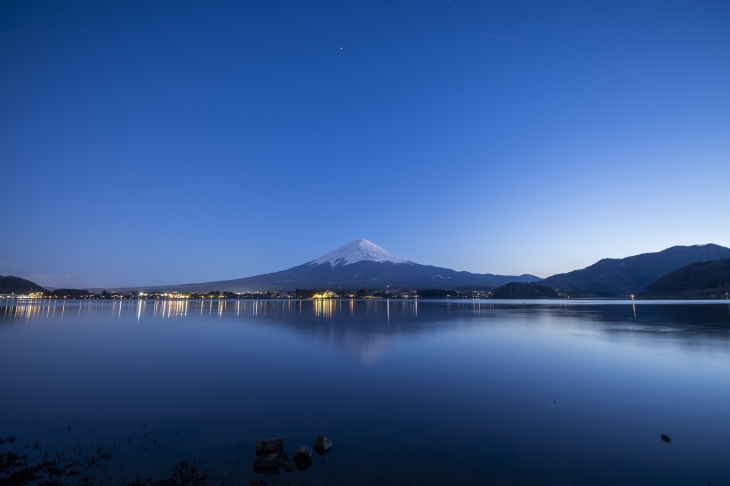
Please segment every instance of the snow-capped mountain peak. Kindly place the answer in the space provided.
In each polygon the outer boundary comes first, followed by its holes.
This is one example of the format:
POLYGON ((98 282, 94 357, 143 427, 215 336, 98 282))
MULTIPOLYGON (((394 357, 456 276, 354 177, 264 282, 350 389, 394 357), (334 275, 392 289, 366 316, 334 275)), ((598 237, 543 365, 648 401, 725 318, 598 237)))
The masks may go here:
POLYGON ((310 265, 319 265, 328 263, 333 267, 340 265, 347 265, 362 261, 383 262, 387 262, 399 264, 410 264, 411 262, 397 257, 393 255, 377 245, 365 239, 360 239, 351 242, 336 250, 310 262, 310 265))

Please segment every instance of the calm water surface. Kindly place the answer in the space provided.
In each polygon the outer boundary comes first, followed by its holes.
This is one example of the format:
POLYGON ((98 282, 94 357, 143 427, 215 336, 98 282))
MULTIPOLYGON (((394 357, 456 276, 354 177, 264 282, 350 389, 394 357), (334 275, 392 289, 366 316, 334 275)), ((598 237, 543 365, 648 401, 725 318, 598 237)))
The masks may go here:
POLYGON ((0 445, 0 451, 16 450, 37 459, 83 446, 88 450, 112 447, 111 460, 82 471, 97 483, 117 484, 136 476, 157 479, 168 476, 174 463, 191 458, 208 470, 211 484, 246 484, 254 479, 252 443, 262 438, 285 437, 289 454, 321 434, 331 436, 335 447, 323 460, 315 455, 313 468, 279 475, 283 484, 637 484, 730 484, 730 306, 726 303, 536 302, 336 301, 46 302, 0 305, 0 439, 15 435, 17 441, 0 445), (659 439, 662 433, 674 439, 668 444, 659 439))

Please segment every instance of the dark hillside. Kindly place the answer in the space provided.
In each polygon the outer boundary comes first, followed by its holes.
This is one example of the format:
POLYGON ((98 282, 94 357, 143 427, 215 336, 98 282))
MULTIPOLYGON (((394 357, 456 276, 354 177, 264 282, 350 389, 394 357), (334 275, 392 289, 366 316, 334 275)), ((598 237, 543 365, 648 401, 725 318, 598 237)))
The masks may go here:
POLYGON ((45 292, 45 289, 33 282, 22 278, 11 276, 0 276, 0 294, 15 294, 20 295, 38 292, 45 292))
POLYGON ((57 298, 80 299, 89 296, 90 292, 86 290, 80 289, 56 289, 48 294, 52 297, 57 298))
POLYGON ((650 284, 662 276, 672 271, 692 263, 730 258, 730 249, 719 245, 707 244, 708 245, 677 246, 655 253, 647 253, 620 259, 603 259, 585 269, 577 270, 568 273, 555 275, 547 278, 542 283, 554 289, 565 291, 593 292, 605 295, 622 296, 640 293, 650 284))
POLYGON ((730 294, 730 258, 721 260, 694 263, 683 267, 663 276, 647 287, 646 292, 641 296, 652 297, 724 297, 730 294))
POLYGON ((540 283, 510 282, 493 290, 490 297, 501 299, 528 299, 551 298, 558 298, 557 293, 551 288, 540 283))

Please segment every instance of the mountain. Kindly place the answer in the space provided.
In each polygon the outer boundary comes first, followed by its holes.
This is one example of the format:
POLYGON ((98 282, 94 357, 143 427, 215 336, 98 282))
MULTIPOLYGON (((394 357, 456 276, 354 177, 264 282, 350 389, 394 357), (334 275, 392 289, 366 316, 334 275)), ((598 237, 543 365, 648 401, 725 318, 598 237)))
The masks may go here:
POLYGON ((529 299, 552 298, 559 298, 554 289, 540 283, 532 282, 533 283, 519 282, 511 282, 498 287, 491 292, 491 297, 499 299, 529 299))
POLYGON ((588 267, 567 273, 554 275, 540 282, 559 291, 568 291, 574 295, 623 296, 640 293, 650 284, 665 274, 689 264, 704 261, 717 260, 730 257, 730 249, 714 244, 688 246, 675 246, 659 252, 642 254, 621 259, 603 259, 588 267))
POLYGON ((541 280, 533 275, 505 276, 489 274, 479 274, 414 263, 391 254, 372 242, 363 239, 354 241, 336 250, 321 257, 290 269, 241 279, 157 287, 143 287, 138 290, 157 292, 198 292, 215 290, 236 292, 269 290, 274 291, 288 291, 300 288, 324 288, 354 290, 365 288, 386 289, 387 287, 417 290, 439 288, 447 289, 460 288, 477 288, 490 289, 511 281, 531 282, 541 280))
POLYGON ((647 287, 641 297, 671 297, 675 298, 694 297, 726 297, 730 292, 730 258, 720 260, 699 262, 687 265, 671 272, 661 277, 647 287))
POLYGON ((45 289, 33 282, 22 278, 11 276, 0 276, 0 294, 8 294, 25 295, 36 292, 45 292, 45 289))

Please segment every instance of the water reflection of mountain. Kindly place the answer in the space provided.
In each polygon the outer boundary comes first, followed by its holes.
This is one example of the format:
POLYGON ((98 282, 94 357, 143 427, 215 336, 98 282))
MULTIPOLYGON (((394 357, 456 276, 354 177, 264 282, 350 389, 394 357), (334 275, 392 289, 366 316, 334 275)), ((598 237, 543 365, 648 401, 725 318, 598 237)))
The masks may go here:
POLYGON ((394 340, 416 334, 440 332, 461 327, 498 323, 508 325, 530 322, 548 322, 572 325, 588 325, 595 330, 617 338, 641 335, 670 338, 680 344, 694 346, 699 343, 712 342, 716 345, 730 346, 730 305, 722 303, 700 304, 609 302, 592 302, 546 301, 522 303, 491 301, 354 300, 274 300, 190 301, 186 300, 156 301, 21 301, 0 304, 0 323, 8 324, 42 319, 59 320, 110 317, 135 320, 212 318, 223 320, 239 319, 288 330, 327 343, 359 362, 370 362, 378 358, 394 340))
POLYGON ((629 301, 621 304, 588 306, 578 309, 569 307, 561 314, 574 319, 580 319, 589 324, 595 325, 596 329, 613 340, 626 340, 639 336, 658 344, 665 342, 689 352, 716 350, 723 353, 730 352, 730 304, 714 301, 710 303, 644 303, 636 304, 629 301))
POLYGON ((119 319, 188 319, 199 317, 226 319, 244 319, 289 330, 328 343, 359 362, 370 362, 377 358, 396 337, 417 333, 427 333, 464 324, 463 320, 454 319, 460 316, 482 316, 495 315, 494 305, 487 302, 469 301, 442 302, 409 300, 403 301, 365 299, 361 300, 323 300, 263 300, 197 301, 181 300, 159 301, 65 301, 47 300, 17 302, 0 306, 0 321, 13 322, 41 319, 82 319, 104 317, 113 317, 119 319))
POLYGON ((270 325, 280 326, 331 345, 358 362, 366 363, 376 360, 394 340, 411 334, 435 332, 465 325, 467 321, 457 318, 461 316, 486 316, 495 311, 489 303, 472 301, 442 302, 371 300, 354 300, 326 300, 283 302, 261 302, 250 311, 260 321, 270 325))
POLYGON ((710 342, 717 346, 730 347, 730 305, 723 304, 634 303, 630 301, 589 302, 583 301, 576 304, 564 301, 514 303, 493 301, 452 301, 321 300, 317 301, 276 301, 242 304, 241 310, 268 324, 285 327, 296 332, 329 343, 359 362, 370 362, 380 356, 393 340, 410 335, 439 332, 459 328, 492 324, 513 325, 549 322, 563 326, 579 326, 599 332, 611 338, 632 338, 640 336, 647 339, 671 339, 673 343, 690 348, 710 342))

